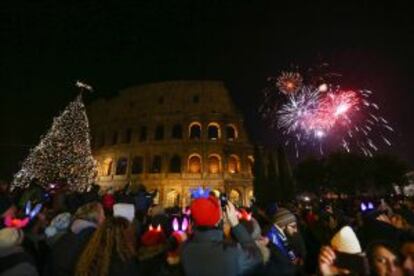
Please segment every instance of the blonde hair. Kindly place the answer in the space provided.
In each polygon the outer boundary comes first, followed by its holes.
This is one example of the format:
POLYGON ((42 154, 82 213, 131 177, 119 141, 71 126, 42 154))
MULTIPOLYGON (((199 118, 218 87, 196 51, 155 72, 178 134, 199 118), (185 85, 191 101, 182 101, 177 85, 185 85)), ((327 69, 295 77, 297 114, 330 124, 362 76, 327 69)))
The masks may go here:
POLYGON ((103 210, 103 209, 102 205, 98 202, 92 202, 84 205, 77 209, 77 210, 74 215, 74 220, 79 219, 81 219, 96 223, 98 222, 98 217, 102 214, 103 210))
POLYGON ((136 256, 134 235, 131 230, 129 221, 120 217, 111 218, 107 218, 103 225, 97 229, 85 248, 80 257, 75 270, 75 275, 86 276, 99 275, 101 276, 108 275, 112 257, 112 253, 117 254, 121 260, 125 262, 135 257, 136 256))

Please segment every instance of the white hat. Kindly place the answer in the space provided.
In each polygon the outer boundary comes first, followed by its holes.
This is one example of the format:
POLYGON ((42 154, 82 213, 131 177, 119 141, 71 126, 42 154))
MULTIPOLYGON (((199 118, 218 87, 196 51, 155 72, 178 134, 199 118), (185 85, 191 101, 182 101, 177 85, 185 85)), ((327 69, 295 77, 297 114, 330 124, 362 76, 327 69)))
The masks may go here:
POLYGON ((355 233, 350 226, 345 226, 339 230, 334 236, 331 240, 331 246, 336 250, 343 253, 356 254, 361 253, 362 251, 359 241, 355 233))
POLYGON ((4 228, 0 230, 0 248, 11 247, 17 245, 21 244, 20 243, 23 239, 23 233, 20 229, 12 228, 4 228))
POLYGON ((125 218, 129 221, 132 222, 135 216, 135 208, 133 204, 119 203, 113 205, 113 213, 114 217, 121 217, 125 218))

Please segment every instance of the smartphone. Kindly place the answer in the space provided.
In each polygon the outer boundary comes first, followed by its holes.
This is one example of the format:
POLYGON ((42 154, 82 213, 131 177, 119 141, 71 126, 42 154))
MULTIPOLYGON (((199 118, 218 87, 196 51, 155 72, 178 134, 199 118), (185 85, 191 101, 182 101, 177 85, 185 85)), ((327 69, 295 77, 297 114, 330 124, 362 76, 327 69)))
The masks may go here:
POLYGON ((335 265, 340 268, 343 268, 348 270, 354 275, 368 275, 370 274, 369 263, 367 258, 366 255, 362 254, 353 254, 338 252, 336 250, 336 258, 335 265))
POLYGON ((221 207, 223 208, 227 205, 228 199, 227 200, 227 195, 223 193, 223 194, 220 195, 220 199, 221 207))

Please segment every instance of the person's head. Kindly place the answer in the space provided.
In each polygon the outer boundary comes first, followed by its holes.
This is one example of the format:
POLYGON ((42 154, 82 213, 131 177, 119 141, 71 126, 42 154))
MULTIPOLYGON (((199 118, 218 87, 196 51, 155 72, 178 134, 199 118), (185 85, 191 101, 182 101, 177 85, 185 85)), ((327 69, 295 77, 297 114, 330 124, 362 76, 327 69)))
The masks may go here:
POLYGON ((190 207, 191 211, 191 215, 195 226, 202 227, 217 227, 221 221, 222 217, 222 214, 219 200, 215 196, 210 196, 206 198, 198 198, 193 200, 190 207))
POLYGON ((379 242, 375 242, 369 246, 367 252, 370 265, 374 275, 382 276, 389 275, 402 275, 402 271, 400 259, 399 254, 396 248, 390 243, 383 241, 379 242))
POLYGON ((8 248, 20 245, 23 241, 24 237, 23 231, 19 229, 15 228, 4 228, 0 230, 0 249, 3 248, 8 248))
POLYGON ((79 219, 88 221, 98 224, 96 225, 101 225, 105 220, 105 214, 102 205, 98 202, 92 202, 84 205, 79 208, 76 212, 74 216, 74 220, 75 220, 79 219))
POLYGON ((283 230, 284 234, 288 236, 292 236, 298 233, 298 227, 296 218, 294 214, 287 209, 283 208, 279 208, 273 217, 273 223, 283 230))
POLYGON ((261 237, 261 229, 259 223, 253 218, 249 219, 251 220, 241 219, 240 218, 239 223, 244 226, 247 231, 251 236, 253 240, 259 240, 261 237))
POLYGON ((152 205, 148 210, 148 216, 164 215, 165 213, 165 209, 160 205, 152 205))
POLYGON ((403 259, 403 267, 407 274, 410 275, 414 275, 414 232, 410 231, 405 231, 401 236, 400 247, 400 251, 402 255, 403 259))
POLYGON ((133 228, 127 219, 120 217, 108 217, 105 221, 94 233, 89 241, 80 257, 76 267, 76 275, 108 275, 109 266, 111 262, 112 254, 115 254, 121 261, 125 262, 135 257, 136 256, 135 245, 136 243, 133 228))
POLYGON ((71 220, 71 215, 69 212, 65 212, 58 215, 53 218, 49 226, 45 229, 45 233, 47 237, 51 237, 55 235, 60 232, 66 231, 66 229, 70 226, 71 220))

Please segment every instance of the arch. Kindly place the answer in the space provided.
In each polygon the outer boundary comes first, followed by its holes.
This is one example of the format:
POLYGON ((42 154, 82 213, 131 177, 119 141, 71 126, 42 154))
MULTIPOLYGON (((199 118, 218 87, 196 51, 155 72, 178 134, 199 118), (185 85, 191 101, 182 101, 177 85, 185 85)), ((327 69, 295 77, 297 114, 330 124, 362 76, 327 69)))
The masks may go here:
POLYGON ((131 172, 133 174, 139 174, 143 173, 144 169, 144 165, 143 157, 141 156, 136 156, 133 158, 131 172))
POLYGON ((247 199, 249 204, 251 204, 254 199, 254 194, 253 189, 250 189, 247 193, 247 199))
POLYGON ((124 141, 122 142, 126 143, 130 143, 132 139, 132 130, 131 128, 127 128, 125 131, 124 141))
POLYGON ((236 126, 232 124, 228 124, 226 127, 226 139, 229 141, 233 141, 237 139, 238 137, 238 132, 236 126))
POLYGON ((189 126, 189 138, 192 139, 201 139, 201 133, 202 127, 201 123, 197 122, 192 122, 189 126))
POLYGON ((172 129, 171 137, 174 139, 182 139, 182 131, 183 133, 182 129, 182 125, 180 124, 175 124, 172 129))
POLYGON ((171 207, 179 205, 179 193, 174 189, 169 189, 171 190, 167 191, 165 199, 165 203, 164 206, 167 207, 171 207))
POLYGON ((112 175, 111 174, 112 166, 113 162, 112 158, 107 157, 104 161, 103 161, 101 169, 101 175, 106 176, 112 175))
POLYGON ((221 171, 221 159, 219 155, 217 154, 210 154, 208 158, 208 172, 211 173, 220 173, 221 171))
POLYGON ((179 155, 175 154, 171 159, 170 162, 169 171, 173 173, 181 173, 181 157, 179 155))
POLYGON ((198 154, 193 154, 188 157, 188 171, 191 173, 201 173, 202 164, 202 160, 200 155, 198 154))
POLYGON ((233 204, 237 206, 241 206, 242 204, 242 197, 240 192, 236 189, 231 189, 229 193, 229 197, 228 198, 233 204))
POLYGON ((221 136, 221 132, 219 123, 213 122, 209 124, 207 129, 208 135, 208 139, 211 140, 218 140, 221 136))
POLYGON ((142 142, 147 140, 147 127, 145 126, 141 126, 140 131, 139 137, 139 141, 142 142))
POLYGON ((228 163, 228 172, 233 174, 235 173, 239 173, 240 171, 240 160, 238 156, 234 154, 233 154, 229 156, 228 163))
POLYGON ((156 140, 163 140, 164 138, 164 126, 162 125, 158 125, 156 128, 154 138, 156 140))
POLYGON ((160 173, 162 169, 162 159, 161 155, 154 155, 152 160, 151 171, 149 172, 154 173, 160 173))
POLYGON ((250 154, 247 158, 248 169, 249 173, 253 174, 251 173, 253 173, 254 161, 254 157, 251 155, 250 154))
POLYGON ((126 174, 127 169, 128 161, 126 157, 122 157, 118 159, 116 169, 116 175, 122 175, 126 174))

